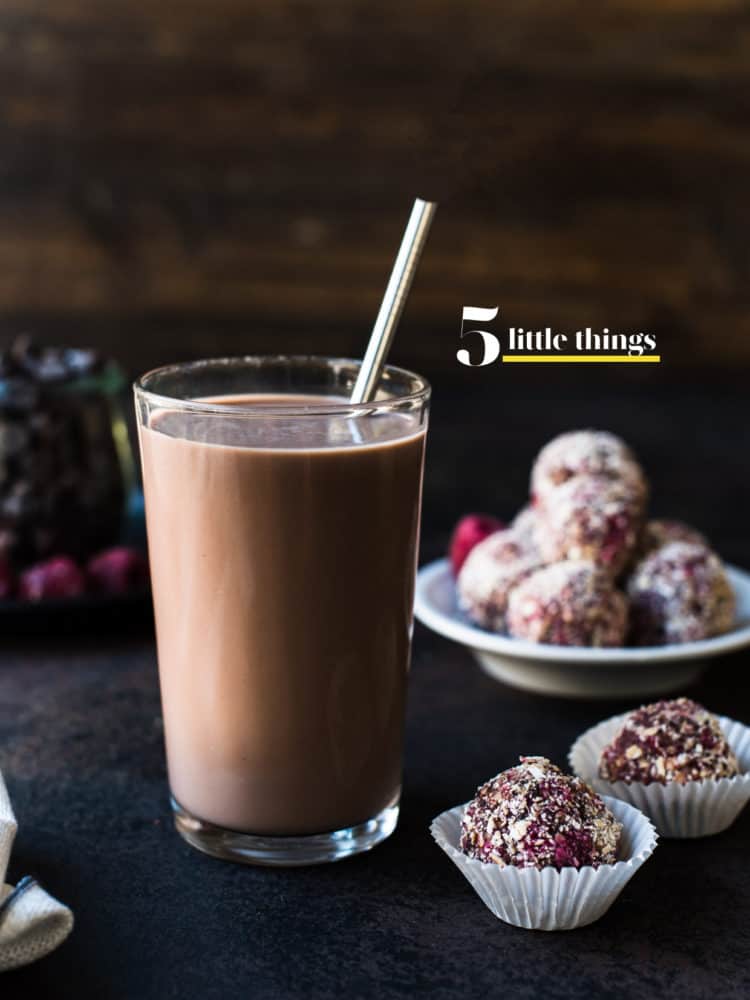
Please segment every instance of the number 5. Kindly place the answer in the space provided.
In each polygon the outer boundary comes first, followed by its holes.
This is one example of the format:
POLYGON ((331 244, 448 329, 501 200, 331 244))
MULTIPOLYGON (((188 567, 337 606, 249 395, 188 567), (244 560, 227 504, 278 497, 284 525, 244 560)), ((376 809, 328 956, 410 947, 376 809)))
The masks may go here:
POLYGON ((501 345, 497 336, 484 330, 476 329, 465 330, 464 325, 466 321, 481 322, 490 322, 496 318, 500 307, 487 308, 464 306, 462 316, 460 337, 463 338, 469 334, 478 334, 482 337, 483 349, 483 355, 480 361, 472 363, 468 349, 462 348, 457 351, 456 358, 462 365, 475 367, 489 365, 496 361, 500 354, 501 345))

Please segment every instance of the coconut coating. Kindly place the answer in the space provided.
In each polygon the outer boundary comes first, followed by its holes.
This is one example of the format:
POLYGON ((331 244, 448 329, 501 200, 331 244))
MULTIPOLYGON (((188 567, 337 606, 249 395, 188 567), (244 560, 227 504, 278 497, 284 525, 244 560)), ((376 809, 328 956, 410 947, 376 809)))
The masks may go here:
POLYGON ((667 544, 680 541, 710 547, 706 538, 698 531, 682 521, 671 519, 651 519, 645 524, 639 544, 637 554, 639 558, 643 558, 667 544))
POLYGON ((539 547, 537 537, 539 529, 540 515, 538 510, 531 505, 527 505, 517 514, 511 523, 511 527, 527 547, 529 551, 539 552, 539 547))
POLYGON ((599 777, 612 782, 677 784, 729 777, 740 773, 738 762, 721 729, 718 719, 701 705, 690 699, 684 697, 674 700, 664 700, 642 707, 628 715, 622 728, 613 741, 602 752, 599 768, 599 777))
POLYGON ((679 542, 672 542, 655 551, 636 566, 627 586, 631 604, 631 638, 636 645, 659 645, 695 641, 721 634, 731 629, 734 621, 736 600, 732 587, 719 557, 705 546, 679 542))
POLYGON ((608 432, 589 430, 583 430, 564 433, 553 439, 541 450, 534 463, 531 476, 531 495, 543 507, 555 489, 575 477, 590 476, 626 482, 635 493, 645 502, 648 491, 648 484, 644 473, 631 450, 622 439, 608 432))
POLYGON ((476 796, 466 808, 462 819, 460 846, 463 853, 482 862, 536 869, 593 866, 615 863, 622 828, 604 802, 582 779, 565 774, 544 757, 520 757, 520 764, 499 774, 478 789, 476 796))
POLYGON ((614 577, 618 576, 631 559, 639 540, 644 519, 643 497, 628 486, 625 482, 603 478, 579 477, 570 480, 556 489, 540 513, 539 529, 536 535, 544 561, 551 563, 566 559, 593 561, 614 577))
POLYGON ((510 528, 495 533, 474 547, 467 558, 457 578, 457 590, 459 607, 475 624, 492 631, 501 632, 505 630, 508 599, 514 587, 541 565, 540 557, 530 545, 529 540, 510 528))
POLYGON ((509 633, 517 638, 540 643, 566 646, 613 647, 624 645, 627 629, 627 602, 623 594, 615 588, 610 578, 592 563, 583 561, 564 561, 538 570, 530 575, 511 592, 508 603, 507 622, 509 633))

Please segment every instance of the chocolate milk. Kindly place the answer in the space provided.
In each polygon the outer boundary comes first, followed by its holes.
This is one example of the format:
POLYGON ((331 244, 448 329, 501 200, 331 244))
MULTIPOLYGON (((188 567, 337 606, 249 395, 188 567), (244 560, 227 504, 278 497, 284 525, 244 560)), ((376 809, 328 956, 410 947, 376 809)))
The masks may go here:
MULTIPOLYGON (((259 835, 301 835, 338 830, 365 821, 396 801, 400 790, 405 692, 409 657, 425 431, 412 415, 393 413, 357 421, 336 416, 220 416, 162 410, 140 434, 170 787, 178 803, 197 818, 230 829, 259 835)), ((292 397, 221 399, 221 403, 289 403, 292 397)))

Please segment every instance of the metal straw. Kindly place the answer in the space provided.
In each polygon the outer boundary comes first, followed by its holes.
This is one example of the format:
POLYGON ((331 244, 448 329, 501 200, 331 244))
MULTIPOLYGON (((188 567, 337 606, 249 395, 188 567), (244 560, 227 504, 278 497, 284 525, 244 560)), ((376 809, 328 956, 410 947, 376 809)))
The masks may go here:
POLYGON ((416 199, 407 225, 354 388, 351 398, 352 403, 368 402, 373 399, 382 374, 384 364, 404 307, 414 277, 421 253, 426 243, 433 217, 437 208, 437 203, 416 199))

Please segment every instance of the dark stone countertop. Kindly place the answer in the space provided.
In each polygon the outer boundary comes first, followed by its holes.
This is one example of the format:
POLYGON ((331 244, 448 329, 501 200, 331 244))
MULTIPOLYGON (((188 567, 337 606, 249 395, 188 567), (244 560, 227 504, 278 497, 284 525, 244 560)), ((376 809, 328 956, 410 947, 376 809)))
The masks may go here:
MULTIPOLYGON (((445 997, 499 995, 534 998, 603 997, 746 997, 750 991, 747 852, 750 812, 725 834, 702 842, 663 842, 600 923, 574 932, 551 934, 514 929, 495 919, 431 839, 427 829, 432 816, 470 796, 477 784, 527 750, 563 763, 574 736, 598 719, 629 706, 622 703, 575 704, 513 692, 484 677, 466 653, 418 629, 413 670, 402 820, 394 837, 372 853, 331 866, 290 870, 247 869, 208 858, 186 846, 172 830, 166 795, 155 658, 150 642, 90 644, 62 654, 51 644, 34 654, 6 655, 1 677, 3 764, 21 828, 11 868, 14 879, 30 871, 75 910, 77 924, 71 939, 45 961, 2 978, 3 996, 28 996, 31 989, 48 996, 153 998, 178 997, 445 997)), ((749 719, 750 698, 739 695, 748 661, 740 654, 723 661, 693 693, 718 711, 749 719)))
MULTIPOLYGON (((601 922, 575 932, 546 934, 515 929, 496 920, 430 838, 428 824, 437 813, 470 797, 476 785, 524 753, 544 754, 562 764, 575 735, 601 718, 632 706, 623 702, 576 703, 518 693, 486 678, 464 650, 417 627, 411 683, 402 818, 394 837, 371 853, 331 866, 281 871, 234 866, 198 854, 173 833, 167 798, 155 656, 151 634, 5 640, 0 655, 0 759, 20 825, 10 876, 32 873, 76 911, 76 927, 70 939, 49 958, 1 978, 2 999, 34 996, 142 1000, 173 997, 240 998, 426 997, 603 998, 744 998, 750 994, 750 869, 747 863, 750 810, 725 834, 701 842, 663 842, 601 922)), ((727 393, 720 404, 702 404, 700 392, 642 399, 636 388, 608 396, 608 426, 622 430, 630 413, 638 414, 634 444, 646 449, 662 504, 705 528, 734 562, 748 564, 746 475, 736 453, 744 392, 727 393), (659 460, 668 429, 656 414, 668 414, 684 460, 700 448, 724 469, 721 492, 713 475, 692 476, 670 451, 670 462, 659 460)), ((470 434, 436 410, 427 481, 424 559, 438 554, 453 516, 478 502, 477 463, 490 435, 499 438, 501 459, 484 473, 501 514, 519 494, 533 449, 557 429, 587 423, 598 399, 548 402, 545 418, 470 434)), ((750 722, 746 652, 718 660, 690 693, 716 711, 750 722)), ((481 397, 471 404, 483 422, 494 403, 481 397)))

